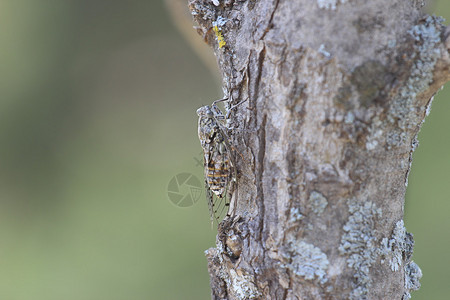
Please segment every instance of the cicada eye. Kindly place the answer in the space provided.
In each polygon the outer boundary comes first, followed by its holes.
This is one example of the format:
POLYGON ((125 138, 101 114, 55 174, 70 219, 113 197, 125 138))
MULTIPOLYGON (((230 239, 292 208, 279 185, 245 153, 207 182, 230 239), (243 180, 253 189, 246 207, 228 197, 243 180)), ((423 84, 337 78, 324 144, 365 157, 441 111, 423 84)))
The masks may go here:
POLYGON ((211 113, 212 114, 211 110, 209 106, 203 106, 199 108, 196 112, 198 116, 205 116, 209 118, 210 118, 211 113))

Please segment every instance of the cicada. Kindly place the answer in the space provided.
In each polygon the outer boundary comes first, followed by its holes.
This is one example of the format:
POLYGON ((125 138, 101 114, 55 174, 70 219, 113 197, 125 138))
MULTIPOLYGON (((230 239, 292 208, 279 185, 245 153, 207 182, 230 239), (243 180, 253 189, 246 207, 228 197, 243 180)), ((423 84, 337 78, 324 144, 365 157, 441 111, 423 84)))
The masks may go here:
POLYGON ((230 141, 227 134, 227 129, 224 123, 225 116, 215 104, 220 101, 226 101, 228 98, 213 101, 213 104, 201 107, 196 111, 199 117, 198 124, 198 135, 203 150, 204 158, 204 169, 206 193, 211 219, 218 221, 224 210, 229 208, 229 195, 231 192, 232 184, 236 179, 236 169, 231 150, 230 141), (215 194, 217 201, 213 198, 215 194))

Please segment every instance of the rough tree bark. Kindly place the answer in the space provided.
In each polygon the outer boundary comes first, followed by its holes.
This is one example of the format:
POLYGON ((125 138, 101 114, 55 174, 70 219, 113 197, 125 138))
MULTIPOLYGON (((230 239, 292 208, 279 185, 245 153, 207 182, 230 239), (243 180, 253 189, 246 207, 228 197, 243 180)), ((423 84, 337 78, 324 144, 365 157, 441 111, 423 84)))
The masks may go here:
POLYGON ((403 224, 404 200, 413 151, 417 145, 417 134, 430 106, 434 94, 450 77, 449 66, 450 30, 444 27, 440 18, 427 16, 420 12, 420 1, 402 0, 259 0, 191 0, 189 6, 202 36, 214 48, 224 80, 224 95, 230 95, 233 104, 247 98, 249 103, 231 111, 230 129, 231 142, 236 149, 237 185, 231 201, 231 215, 220 224, 216 247, 207 251, 212 297, 220 299, 408 299, 411 291, 419 287, 420 269, 411 259, 413 244, 412 235, 406 232, 403 224))

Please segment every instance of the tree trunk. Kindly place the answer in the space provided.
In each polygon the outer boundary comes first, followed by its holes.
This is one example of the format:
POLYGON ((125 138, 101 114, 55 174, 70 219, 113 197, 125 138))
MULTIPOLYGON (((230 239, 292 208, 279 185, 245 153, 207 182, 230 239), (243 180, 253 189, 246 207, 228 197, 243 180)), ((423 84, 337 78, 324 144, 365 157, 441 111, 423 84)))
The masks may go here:
POLYGON ((201 34, 214 49, 224 80, 224 95, 230 97, 232 105, 248 98, 246 103, 230 111, 229 132, 230 143, 234 149, 237 176, 228 217, 220 224, 216 247, 207 251, 213 299, 409 299, 411 290, 418 289, 421 270, 412 260, 413 239, 403 226, 404 200, 412 154, 417 144, 417 134, 431 104, 433 95, 449 78, 449 31, 441 23, 441 19, 424 15, 419 9, 420 1, 402 0, 319 0, 315 1, 297 0, 191 0, 190 8, 201 34))

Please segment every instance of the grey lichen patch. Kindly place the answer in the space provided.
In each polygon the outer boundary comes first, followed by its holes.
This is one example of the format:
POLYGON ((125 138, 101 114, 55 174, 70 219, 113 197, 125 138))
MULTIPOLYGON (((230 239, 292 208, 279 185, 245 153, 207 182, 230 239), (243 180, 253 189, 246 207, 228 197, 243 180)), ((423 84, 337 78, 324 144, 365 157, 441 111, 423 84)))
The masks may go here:
POLYGON ((293 225, 298 223, 304 216, 300 213, 300 209, 296 207, 292 207, 289 211, 289 217, 288 222, 293 224, 293 225))
POLYGON ((370 201, 366 200, 349 199, 347 203, 349 208, 350 216, 343 228, 344 232, 339 249, 340 253, 347 256, 347 265, 354 270, 354 276, 355 280, 354 287, 350 295, 350 299, 363 299, 367 297, 368 289, 371 285, 371 280, 369 274, 370 268, 376 260, 378 256, 377 239, 374 235, 374 226, 376 219, 382 216, 381 210, 375 204, 370 201))
POLYGON ((324 9, 328 9, 335 10, 338 3, 344 3, 348 1, 346 0, 317 0, 317 1, 319 8, 324 9))
POLYGON ((408 292, 405 292, 404 299, 410 299, 411 297, 409 291, 414 290, 418 290, 420 287, 420 283, 419 281, 422 276, 422 272, 418 265, 415 262, 411 261, 410 263, 405 266, 405 288, 408 292))
POLYGON ((231 286, 235 295, 240 299, 254 299, 259 298, 260 294, 254 282, 254 277, 237 270, 231 269, 229 274, 232 282, 231 286))
POLYGON ((433 72, 436 61, 440 56, 440 50, 438 46, 442 42, 440 37, 444 19, 440 17, 432 16, 428 16, 424 23, 414 26, 409 32, 415 40, 416 42, 414 47, 417 53, 417 58, 412 71, 408 83, 415 86, 417 93, 423 92, 433 80, 433 72))
POLYGON ((397 97, 392 102, 388 115, 388 119, 392 124, 396 124, 400 132, 391 133, 391 138, 387 140, 389 146, 394 146, 404 142, 404 138, 400 133, 417 125, 417 117, 423 118, 423 114, 417 116, 415 111, 410 108, 414 107, 413 102, 419 94, 425 91, 429 86, 433 79, 433 71, 437 60, 440 56, 439 46, 441 41, 440 37, 443 19, 439 17, 429 16, 421 23, 415 26, 408 32, 414 40, 414 50, 411 59, 414 60, 409 77, 405 85, 400 90, 397 97))
POLYGON ((213 25, 216 25, 220 27, 224 26, 228 21, 229 20, 221 16, 218 16, 216 20, 216 21, 213 22, 213 25))
POLYGON ((382 257, 381 263, 388 261, 392 271, 395 272, 399 270, 402 265, 405 276, 405 288, 407 291, 403 297, 403 299, 408 299, 411 297, 409 291, 412 290, 418 290, 420 287, 419 279, 422 277, 422 273, 418 265, 411 260, 414 243, 412 234, 408 233, 405 228, 403 220, 399 220, 396 224, 390 239, 384 238, 382 241, 382 248, 379 250, 382 257))
POLYGON ((392 235, 390 239, 384 238, 382 242, 383 249, 381 253, 383 257, 382 263, 387 260, 390 266, 392 271, 398 271, 403 264, 409 262, 412 255, 412 251, 414 243, 413 239, 411 234, 406 231, 403 220, 399 220, 396 224, 392 235))
POLYGON ((318 279, 320 283, 324 283, 327 281, 326 274, 329 264, 326 254, 322 252, 320 248, 314 246, 301 240, 292 240, 296 237, 291 236, 286 251, 282 252, 282 256, 290 261, 288 263, 282 264, 282 267, 289 269, 295 274, 302 277, 307 280, 311 280, 318 279))
POLYGON ((320 216, 322 214, 328 203, 327 199, 320 193, 316 191, 312 191, 309 198, 309 201, 312 211, 316 214, 320 216))

